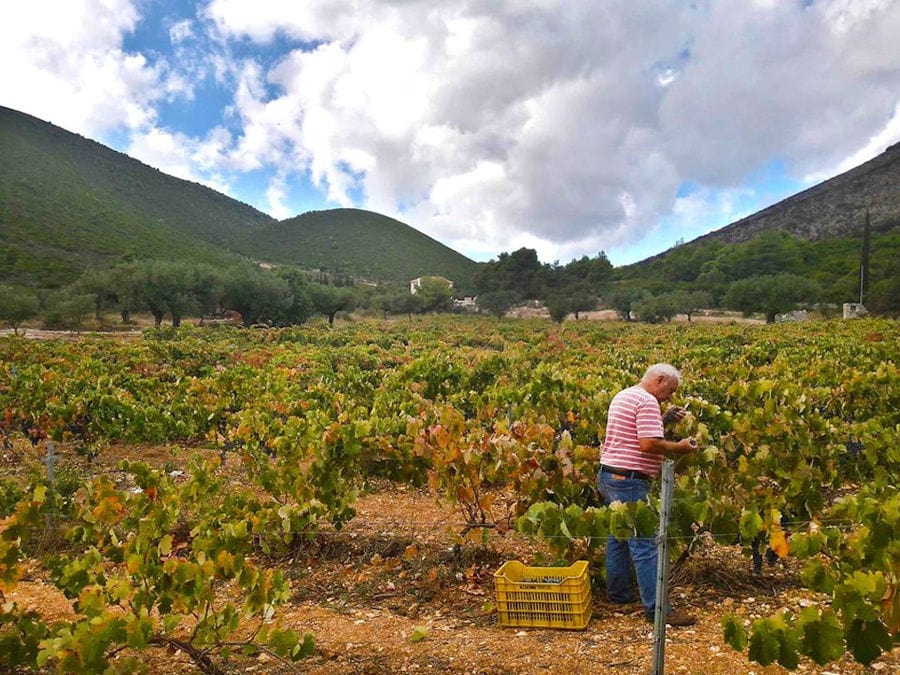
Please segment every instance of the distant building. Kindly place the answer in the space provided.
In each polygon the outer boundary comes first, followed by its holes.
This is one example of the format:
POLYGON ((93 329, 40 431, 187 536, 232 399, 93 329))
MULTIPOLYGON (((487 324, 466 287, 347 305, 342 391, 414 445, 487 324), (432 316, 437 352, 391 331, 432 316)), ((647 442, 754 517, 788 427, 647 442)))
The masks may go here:
POLYGON ((429 280, 437 280, 446 283, 450 289, 454 289, 454 284, 451 280, 438 276, 427 276, 423 277, 419 277, 410 281, 410 294, 416 294, 424 281, 429 280))
POLYGON ((843 318, 846 319, 858 318, 868 316, 868 312, 864 305, 860 303, 843 303, 843 318))

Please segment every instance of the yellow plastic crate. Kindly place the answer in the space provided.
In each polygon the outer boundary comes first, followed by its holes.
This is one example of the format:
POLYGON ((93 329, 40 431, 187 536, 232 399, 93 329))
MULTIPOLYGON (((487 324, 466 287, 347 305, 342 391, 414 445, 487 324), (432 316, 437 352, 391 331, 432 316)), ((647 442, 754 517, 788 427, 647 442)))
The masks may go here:
POLYGON ((497 598, 498 622, 502 626, 582 629, 586 627, 592 615, 592 598, 587 561, 579 561, 569 567, 529 567, 518 561, 506 561, 494 575, 497 598))

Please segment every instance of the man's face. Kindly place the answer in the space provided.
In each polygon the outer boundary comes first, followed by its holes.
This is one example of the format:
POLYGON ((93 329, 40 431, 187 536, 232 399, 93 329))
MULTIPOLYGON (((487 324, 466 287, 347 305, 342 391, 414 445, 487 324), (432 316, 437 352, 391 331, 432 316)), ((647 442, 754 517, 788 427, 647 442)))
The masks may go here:
POLYGON ((678 381, 664 376, 660 376, 657 381, 657 385, 655 395, 660 402, 664 402, 669 400, 678 387, 678 381))

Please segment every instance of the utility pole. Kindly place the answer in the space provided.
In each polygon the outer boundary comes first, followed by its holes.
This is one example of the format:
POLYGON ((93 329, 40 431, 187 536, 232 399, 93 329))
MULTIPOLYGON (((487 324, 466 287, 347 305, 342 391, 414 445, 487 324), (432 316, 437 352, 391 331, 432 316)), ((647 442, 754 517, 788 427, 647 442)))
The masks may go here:
POLYGON ((869 283, 869 263, 870 241, 870 213, 868 207, 865 214, 865 218, 861 256, 860 273, 859 298, 859 303, 863 305, 865 304, 869 283))

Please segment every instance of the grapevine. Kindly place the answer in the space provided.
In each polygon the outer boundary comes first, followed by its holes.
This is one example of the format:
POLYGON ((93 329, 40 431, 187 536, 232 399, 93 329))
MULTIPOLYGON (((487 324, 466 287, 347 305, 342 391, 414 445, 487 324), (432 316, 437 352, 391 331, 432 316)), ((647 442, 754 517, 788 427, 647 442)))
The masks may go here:
MULTIPOLYGON (((757 661, 795 667, 801 655, 826 664, 847 651, 863 664, 892 648, 898 632, 898 431, 897 327, 889 321, 821 322, 795 326, 669 326, 666 330, 621 324, 496 322, 483 319, 441 318, 415 324, 386 323, 265 331, 179 329, 126 344, 96 337, 67 342, 0 339, 0 428, 4 444, 59 442, 96 453, 115 443, 167 443, 179 448, 200 444, 217 448, 221 462, 239 466, 246 480, 239 490, 222 484, 218 464, 194 463, 183 486, 139 463, 122 467, 141 491, 130 494, 101 476, 79 492, 70 532, 72 551, 49 564, 54 581, 77 601, 83 618, 55 634, 35 616, 0 615, 0 648, 18 663, 54 663, 63 669, 76 657, 99 667, 124 645, 143 650, 176 639, 209 670, 228 656, 234 631, 255 620, 254 644, 293 659, 313 646, 295 633, 266 628, 268 617, 288 596, 286 581, 257 563, 260 555, 281 555, 301 545, 325 524, 338 528, 355 516, 354 500, 374 477, 432 487, 458 504, 467 528, 483 537, 514 522, 523 533, 542 538, 560 560, 602 559, 606 536, 653 536, 658 505, 600 505, 594 486, 608 403, 617 391, 637 381, 649 362, 673 361, 686 375, 674 402, 689 412, 672 433, 698 438, 701 451, 678 462, 671 530, 673 556, 684 558, 703 536, 728 544, 740 542, 748 558, 793 556, 804 561, 803 583, 831 600, 829 609, 763 618, 748 630, 735 619, 725 621, 725 639, 757 661), (222 605, 216 595, 224 582, 238 583, 245 595, 244 605, 222 605), (159 590, 151 597, 138 591, 144 582, 159 590), (95 634, 80 625, 104 626, 95 634)), ((36 486, 4 486, 0 579, 11 589, 28 546, 22 534, 47 501, 36 486)))

